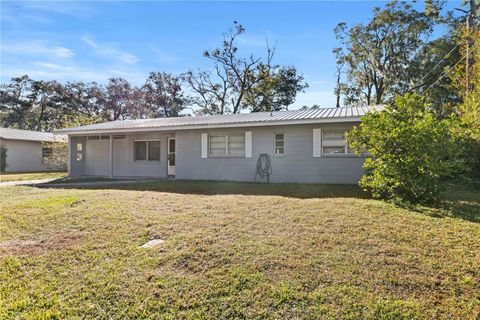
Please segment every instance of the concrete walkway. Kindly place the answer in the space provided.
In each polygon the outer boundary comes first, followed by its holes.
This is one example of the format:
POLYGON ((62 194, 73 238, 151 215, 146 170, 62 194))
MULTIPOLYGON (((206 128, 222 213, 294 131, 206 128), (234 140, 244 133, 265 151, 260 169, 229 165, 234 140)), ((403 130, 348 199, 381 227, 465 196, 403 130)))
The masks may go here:
POLYGON ((51 179, 47 179, 27 180, 20 180, 14 181, 0 182, 0 187, 13 186, 28 185, 32 185, 43 184, 57 179, 59 178, 49 178, 51 179))

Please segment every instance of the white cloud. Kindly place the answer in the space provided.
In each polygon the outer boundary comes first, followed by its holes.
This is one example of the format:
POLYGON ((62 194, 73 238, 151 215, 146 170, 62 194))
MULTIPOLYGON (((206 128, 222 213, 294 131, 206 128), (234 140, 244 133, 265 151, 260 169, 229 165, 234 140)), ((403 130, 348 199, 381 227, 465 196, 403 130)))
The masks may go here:
POLYGON ((52 45, 45 42, 39 41, 23 41, 5 45, 2 45, 2 50, 7 52, 12 53, 19 55, 42 56, 49 57, 64 58, 68 58, 74 56, 74 52, 70 49, 64 47, 52 45))
POLYGON ((34 79, 51 80, 56 80, 61 82, 74 81, 94 82, 105 83, 109 78, 116 77, 121 77, 136 85, 141 85, 146 80, 147 75, 142 72, 111 68, 107 66, 82 65, 74 63, 56 63, 40 61, 29 64, 10 64, 2 68, 2 80, 7 82, 10 78, 20 76, 26 74, 34 79))
POLYGON ((134 55, 130 53, 119 50, 116 45, 111 43, 99 43, 95 41, 92 37, 88 36, 84 36, 80 38, 80 39, 93 50, 94 53, 100 56, 111 58, 118 60, 123 63, 130 64, 134 64, 138 62, 138 58, 134 55))

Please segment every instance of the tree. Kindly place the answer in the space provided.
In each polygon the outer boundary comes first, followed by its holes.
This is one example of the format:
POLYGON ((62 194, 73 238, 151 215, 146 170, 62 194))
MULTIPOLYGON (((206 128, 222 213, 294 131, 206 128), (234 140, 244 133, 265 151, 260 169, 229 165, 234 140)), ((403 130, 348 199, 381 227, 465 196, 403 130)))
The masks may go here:
POLYGON ((261 74, 260 81, 256 82, 245 94, 243 104, 243 108, 250 108, 252 112, 269 111, 278 111, 287 109, 295 100, 297 93, 308 87, 304 80, 303 76, 297 74, 297 70, 292 66, 282 67, 278 65, 272 66, 260 64, 258 69, 261 74))
POLYGON ((59 142, 43 142, 41 147, 50 151, 46 154, 42 154, 42 162, 46 167, 48 171, 63 171, 67 170, 68 151, 68 147, 67 143, 59 142))
POLYGON ((28 127, 31 120, 31 112, 32 104, 27 96, 31 91, 32 80, 26 75, 20 77, 12 78, 10 84, 1 84, 0 87, 0 108, 2 114, 1 121, 1 125, 5 127, 13 127, 21 129, 25 129, 28 127))
MULTIPOLYGON (((201 113, 210 114, 239 113, 242 101, 245 94, 253 85, 258 80, 255 74, 255 69, 262 59, 251 55, 247 58, 239 57, 236 42, 238 38, 245 30, 243 26, 235 21, 234 28, 229 30, 223 36, 222 47, 211 50, 206 50, 202 55, 214 62, 214 72, 201 71, 197 73, 190 71, 184 74, 184 78, 192 90, 196 95, 191 102, 201 108, 201 113)), ((268 60, 270 60, 274 52, 268 49, 268 60)))
POLYGON ((337 85, 337 89, 342 88, 346 104, 358 103, 375 104, 381 104, 392 100, 395 95, 408 92, 426 72, 422 64, 410 63, 417 59, 424 44, 432 32, 434 24, 438 21, 440 4, 430 1, 426 12, 419 12, 410 5, 404 2, 392 1, 383 9, 377 7, 373 10, 374 15, 367 25, 358 24, 350 28, 344 23, 339 23, 335 29, 336 37, 340 42, 340 47, 334 49, 338 65, 346 65, 347 82, 337 85))
POLYGON ((0 172, 6 172, 6 169, 8 165, 7 162, 7 153, 8 149, 6 146, 2 145, 0 145, 0 172))
POLYGON ((439 120, 423 97, 415 94, 406 94, 395 99, 395 103, 387 106, 381 111, 371 113, 364 117, 362 123, 351 131, 347 136, 349 144, 357 152, 366 152, 371 155, 364 163, 365 174, 360 181, 360 186, 371 193, 376 198, 392 200, 397 202, 420 203, 435 203, 438 199, 441 179, 464 169, 464 161, 456 156, 462 147, 451 133, 451 123, 449 119, 439 120))
POLYGON ((467 145, 467 150, 465 157, 470 165, 472 170, 472 177, 476 184, 480 184, 480 75, 480 26, 468 32, 462 27, 459 33, 463 36, 459 39, 459 43, 463 45, 461 51, 464 59, 460 61, 465 63, 456 64, 449 76, 453 84, 452 89, 456 90, 462 98, 462 102, 456 105, 455 110, 459 116, 459 125, 455 128, 454 133, 467 145), (468 51, 466 45, 470 38, 474 40, 468 44, 468 51), (469 58, 469 67, 467 72, 466 63, 469 58))
POLYGON ((136 107, 136 102, 132 100, 134 91, 128 81, 124 79, 120 78, 111 78, 108 83, 106 87, 106 91, 105 104, 103 111, 103 117, 107 118, 114 121, 117 120, 122 120, 129 119, 133 109, 136 107))
POLYGON ((55 81, 38 81, 30 79, 27 75, 17 78, 13 78, 11 84, 3 84, 1 87, 1 97, 2 125, 9 127, 15 127, 20 129, 35 130, 41 131, 55 129, 57 124, 56 117, 59 113, 59 107, 58 94, 61 88, 61 84, 55 81))
POLYGON ((189 86, 194 95, 191 100, 191 104, 200 108, 200 114, 215 114, 238 113, 243 109, 249 109, 253 111, 283 109, 293 102, 297 92, 303 90, 306 86, 301 75, 298 75, 296 69, 292 67, 283 67, 271 64, 276 47, 272 48, 267 44, 265 57, 256 57, 252 54, 245 57, 240 56, 237 44, 238 37, 245 32, 244 26, 234 21, 234 28, 225 33, 221 48, 206 50, 203 55, 213 62, 213 72, 207 71, 200 71, 196 73, 192 71, 183 74, 183 79, 189 86))
POLYGON ((182 89, 181 81, 180 77, 167 73, 151 72, 146 82, 142 88, 144 102, 145 102, 149 117, 178 117, 185 106, 186 100, 184 96, 182 89))

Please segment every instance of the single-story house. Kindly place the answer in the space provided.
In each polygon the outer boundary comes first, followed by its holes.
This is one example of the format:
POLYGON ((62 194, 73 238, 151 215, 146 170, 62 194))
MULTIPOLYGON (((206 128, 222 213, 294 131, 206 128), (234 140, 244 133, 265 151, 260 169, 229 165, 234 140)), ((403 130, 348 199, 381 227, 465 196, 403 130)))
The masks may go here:
POLYGON ((258 176, 257 165, 265 169, 266 161, 258 165, 260 154, 267 154, 271 161, 266 169, 271 171, 269 182, 280 183, 290 182, 301 183, 333 183, 350 184, 357 183, 363 174, 362 165, 366 157, 354 153, 345 142, 344 134, 360 123, 361 117, 376 107, 359 107, 325 108, 314 110, 303 110, 220 115, 114 121, 65 129, 59 132, 68 135, 69 147, 69 175, 73 177, 97 176, 102 177, 137 177, 160 178, 172 177, 184 180, 221 180, 254 181, 258 176))
POLYGON ((50 147, 44 145, 45 142, 61 142, 66 143, 67 139, 67 136, 54 135, 53 133, 24 130, 8 128, 0 128, 0 144, 2 148, 2 152, 6 153, 6 160, 5 172, 31 172, 46 171, 51 169, 46 164, 44 159, 52 154, 52 150, 50 147))

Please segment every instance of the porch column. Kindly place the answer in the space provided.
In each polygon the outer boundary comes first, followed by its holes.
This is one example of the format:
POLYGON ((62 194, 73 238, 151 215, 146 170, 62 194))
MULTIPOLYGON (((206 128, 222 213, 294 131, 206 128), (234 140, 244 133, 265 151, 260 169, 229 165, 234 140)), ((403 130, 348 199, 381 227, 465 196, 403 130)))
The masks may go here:
POLYGON ((109 136, 109 151, 110 169, 110 177, 113 177, 113 136, 111 133, 109 136))
POLYGON ((71 170, 72 154, 73 154, 72 149, 73 146, 72 145, 73 143, 71 138, 70 135, 67 135, 67 147, 68 145, 67 151, 67 155, 68 159, 67 164, 67 169, 68 175, 70 178, 71 174, 71 170))

